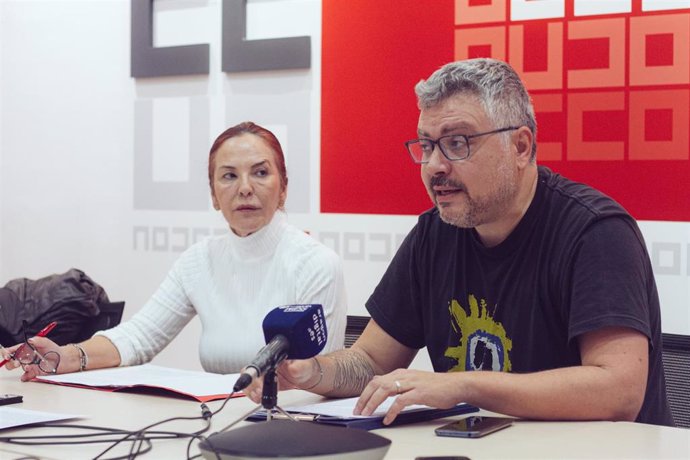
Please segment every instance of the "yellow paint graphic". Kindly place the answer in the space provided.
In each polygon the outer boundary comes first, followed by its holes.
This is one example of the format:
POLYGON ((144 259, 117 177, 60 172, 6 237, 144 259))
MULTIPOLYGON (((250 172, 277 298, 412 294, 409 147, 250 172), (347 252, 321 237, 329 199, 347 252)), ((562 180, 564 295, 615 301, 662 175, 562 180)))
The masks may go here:
MULTIPOLYGON (((480 370, 498 370, 508 372, 512 369, 510 354, 512 347, 512 340, 507 337, 505 329, 501 323, 495 321, 488 311, 486 302, 483 298, 479 303, 473 294, 468 296, 469 316, 456 299, 452 299, 449 306, 449 311, 452 319, 451 323, 456 332, 460 332, 460 341, 459 346, 448 348, 445 353, 446 357, 456 359, 458 364, 449 371, 480 370), (484 369, 483 365, 487 362, 487 357, 491 363, 492 369, 484 369), (479 361, 479 367, 477 367, 477 357, 479 361)), ((495 314, 496 307, 492 310, 495 314)))

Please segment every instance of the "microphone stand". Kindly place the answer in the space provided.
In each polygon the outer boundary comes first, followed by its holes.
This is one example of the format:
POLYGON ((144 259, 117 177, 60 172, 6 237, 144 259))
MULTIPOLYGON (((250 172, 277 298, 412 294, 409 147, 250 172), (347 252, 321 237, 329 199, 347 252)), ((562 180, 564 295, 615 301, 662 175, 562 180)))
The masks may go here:
POLYGON ((285 411, 277 404, 278 382, 277 375, 275 371, 275 367, 272 367, 265 373, 262 394, 262 406, 266 411, 266 420, 269 421, 273 419, 273 411, 276 410, 284 416, 294 421, 297 421, 297 419, 285 411))
POLYGON ((300 421, 277 405, 278 381, 277 374, 275 371, 275 366, 273 366, 265 372, 262 393, 262 403, 237 419, 219 431, 218 434, 228 430, 238 423, 244 420, 263 409, 266 411, 266 421, 271 421, 274 417, 274 410, 278 412, 285 418, 295 421, 300 421))

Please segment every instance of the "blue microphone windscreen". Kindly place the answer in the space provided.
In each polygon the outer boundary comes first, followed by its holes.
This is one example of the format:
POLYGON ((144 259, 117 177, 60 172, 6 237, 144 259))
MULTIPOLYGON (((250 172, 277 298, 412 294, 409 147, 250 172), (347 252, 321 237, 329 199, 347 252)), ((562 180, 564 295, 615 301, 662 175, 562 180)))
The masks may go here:
POLYGON ((322 306, 318 304, 297 304, 293 305, 285 305, 277 307, 268 313, 264 319, 263 324, 265 339, 267 343, 274 337, 279 334, 283 335, 288 339, 289 345, 288 359, 305 359, 316 355, 324 348, 327 338, 327 332, 325 319, 322 306))

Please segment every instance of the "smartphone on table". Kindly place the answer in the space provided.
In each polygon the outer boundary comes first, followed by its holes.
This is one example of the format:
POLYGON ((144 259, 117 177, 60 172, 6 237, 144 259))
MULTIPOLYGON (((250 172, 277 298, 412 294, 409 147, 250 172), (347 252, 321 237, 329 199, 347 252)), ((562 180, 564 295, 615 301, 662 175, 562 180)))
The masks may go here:
POLYGON ((19 403, 23 402, 23 398, 21 395, 11 394, 0 394, 0 406, 10 404, 19 403))
POLYGON ((425 456, 419 457, 415 457, 415 460, 470 460, 468 457, 464 456, 425 456))
POLYGON ((455 421, 435 429, 436 435, 441 436, 472 438, 476 438, 481 437, 512 425, 514 419, 510 418, 485 416, 470 416, 460 420, 455 421))

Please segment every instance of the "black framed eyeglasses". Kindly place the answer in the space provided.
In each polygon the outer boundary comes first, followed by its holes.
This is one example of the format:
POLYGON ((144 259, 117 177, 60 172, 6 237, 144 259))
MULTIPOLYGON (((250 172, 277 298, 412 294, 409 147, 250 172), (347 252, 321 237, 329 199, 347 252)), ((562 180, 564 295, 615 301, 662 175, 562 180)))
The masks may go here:
POLYGON ((23 369, 29 365, 37 365, 42 372, 49 374, 56 374, 60 361, 60 354, 54 351, 50 351, 42 354, 29 342, 26 330, 26 321, 23 321, 23 325, 24 343, 10 355, 10 358, 19 362, 23 369))
POLYGON ((437 144, 444 157, 451 161, 463 160, 469 158, 470 154, 470 139, 483 136, 520 129, 515 126, 511 126, 490 131, 469 135, 463 135, 457 134, 442 136, 435 140, 426 138, 414 139, 404 143, 413 161, 418 164, 427 164, 437 144))

